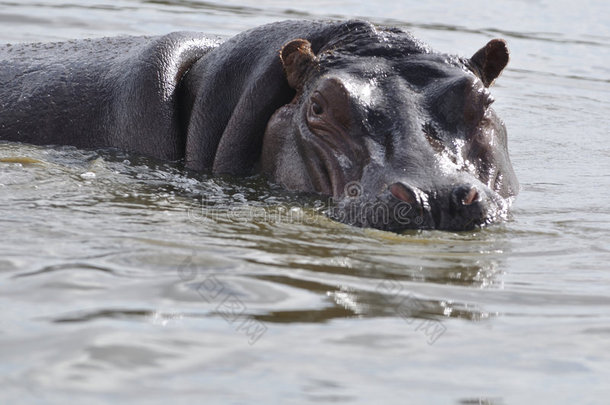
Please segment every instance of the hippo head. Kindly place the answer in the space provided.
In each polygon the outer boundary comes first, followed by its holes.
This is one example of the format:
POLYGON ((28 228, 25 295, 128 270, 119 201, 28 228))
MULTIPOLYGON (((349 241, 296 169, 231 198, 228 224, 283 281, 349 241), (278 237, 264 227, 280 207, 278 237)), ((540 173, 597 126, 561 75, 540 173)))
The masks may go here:
POLYGON ((468 59, 432 52, 406 32, 363 25, 358 29, 333 38, 314 53, 308 39, 294 39, 285 44, 279 53, 288 84, 296 92, 292 102, 279 108, 269 121, 264 136, 261 159, 262 171, 273 181, 288 189, 315 192, 332 197, 331 217, 350 224, 394 231, 414 229, 466 230, 494 222, 504 217, 512 199, 518 192, 518 184, 509 159, 505 126, 490 106, 493 100, 488 88, 508 63, 508 51, 504 40, 492 40, 468 59))

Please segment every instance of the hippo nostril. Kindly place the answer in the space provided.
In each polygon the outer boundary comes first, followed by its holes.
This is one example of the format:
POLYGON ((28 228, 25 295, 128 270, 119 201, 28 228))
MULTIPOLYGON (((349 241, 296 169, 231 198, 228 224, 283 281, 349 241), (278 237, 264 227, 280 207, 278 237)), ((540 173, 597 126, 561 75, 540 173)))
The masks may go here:
POLYGON ((417 205, 417 197, 414 191, 410 188, 402 183, 397 182, 389 186, 389 190, 393 196, 400 200, 413 205, 417 205))
POLYGON ((479 200, 479 194, 477 189, 473 187, 472 187, 461 201, 463 205, 467 206, 470 205, 479 200))
POLYGON ((458 206, 469 206, 479 201, 480 199, 480 195, 477 189, 473 186, 465 185, 454 188, 452 195, 454 203, 458 206))

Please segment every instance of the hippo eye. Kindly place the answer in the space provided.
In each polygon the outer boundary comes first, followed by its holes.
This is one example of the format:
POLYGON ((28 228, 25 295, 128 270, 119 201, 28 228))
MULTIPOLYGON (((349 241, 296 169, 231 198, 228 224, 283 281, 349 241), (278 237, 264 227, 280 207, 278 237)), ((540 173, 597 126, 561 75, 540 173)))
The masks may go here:
POLYGON ((314 114, 316 115, 320 115, 323 113, 323 109, 322 106, 315 101, 312 101, 311 105, 311 109, 314 114))

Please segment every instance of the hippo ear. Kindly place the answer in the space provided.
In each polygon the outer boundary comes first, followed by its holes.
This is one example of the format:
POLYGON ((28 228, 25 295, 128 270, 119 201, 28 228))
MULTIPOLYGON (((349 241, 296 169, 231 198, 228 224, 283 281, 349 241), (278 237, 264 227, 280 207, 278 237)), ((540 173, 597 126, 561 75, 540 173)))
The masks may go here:
POLYGON ((493 39, 482 48, 475 53, 470 59, 471 64, 475 69, 475 71, 485 86, 489 87, 493 82, 501 73, 509 61, 509 53, 506 42, 501 39, 493 39))
POLYGON ((295 90, 300 91, 304 83, 308 69, 315 63, 315 56, 311 48, 311 43, 304 39, 294 39, 283 46, 280 52, 280 57, 286 76, 289 85, 295 90))

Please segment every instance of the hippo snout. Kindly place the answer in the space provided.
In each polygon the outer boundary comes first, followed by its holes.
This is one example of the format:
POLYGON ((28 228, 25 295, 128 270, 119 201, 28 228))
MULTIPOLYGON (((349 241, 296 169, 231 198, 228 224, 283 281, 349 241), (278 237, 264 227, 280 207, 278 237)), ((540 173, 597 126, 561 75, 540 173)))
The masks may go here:
POLYGON ((402 209, 403 218, 395 217, 393 224, 389 224, 389 228, 396 230, 401 224, 404 229, 412 229, 417 224, 417 228, 450 230, 455 231, 468 230, 490 222, 497 217, 503 209, 500 199, 494 197, 493 192, 483 185, 462 184, 455 186, 444 188, 438 191, 428 192, 404 182, 395 182, 388 187, 388 191, 394 204, 402 204, 408 206, 409 210, 402 209))

